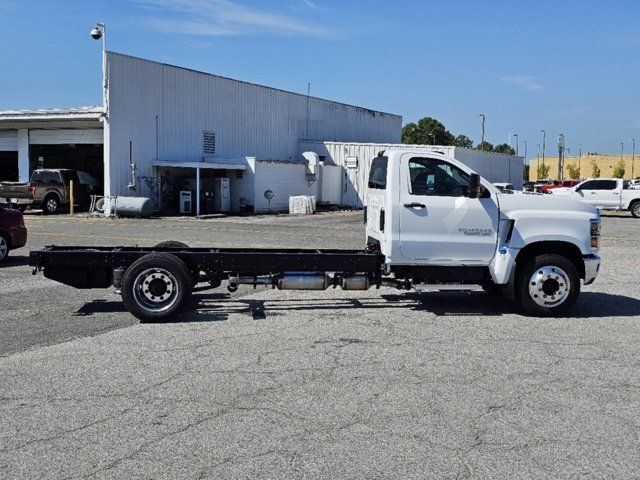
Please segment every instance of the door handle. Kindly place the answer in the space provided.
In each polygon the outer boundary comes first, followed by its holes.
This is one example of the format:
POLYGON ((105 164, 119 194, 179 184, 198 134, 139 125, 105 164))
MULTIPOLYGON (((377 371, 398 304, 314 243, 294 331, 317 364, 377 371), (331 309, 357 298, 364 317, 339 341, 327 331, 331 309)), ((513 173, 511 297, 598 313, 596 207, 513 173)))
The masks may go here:
POLYGON ((405 202, 404 207, 409 208, 426 208, 426 205, 417 202, 414 202, 410 203, 406 203, 405 202))
POLYGON ((595 195, 597 193, 595 192, 591 192, 590 191, 591 195, 595 195))

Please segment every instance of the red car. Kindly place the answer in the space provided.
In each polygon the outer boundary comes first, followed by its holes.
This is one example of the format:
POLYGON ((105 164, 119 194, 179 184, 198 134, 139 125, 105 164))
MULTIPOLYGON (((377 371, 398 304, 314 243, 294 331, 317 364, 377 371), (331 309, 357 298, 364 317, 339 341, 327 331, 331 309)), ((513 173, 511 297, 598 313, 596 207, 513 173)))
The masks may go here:
POLYGON ((549 190, 557 188, 570 188, 576 185, 581 182, 580 180, 570 179, 568 180, 563 180, 559 182, 554 180, 553 184, 545 185, 541 186, 540 191, 547 194, 549 190))
POLYGON ((22 247, 26 244, 27 238, 27 230, 24 223, 24 218, 21 212, 17 210, 4 208, 0 206, 0 264, 6 259, 10 250, 22 247))

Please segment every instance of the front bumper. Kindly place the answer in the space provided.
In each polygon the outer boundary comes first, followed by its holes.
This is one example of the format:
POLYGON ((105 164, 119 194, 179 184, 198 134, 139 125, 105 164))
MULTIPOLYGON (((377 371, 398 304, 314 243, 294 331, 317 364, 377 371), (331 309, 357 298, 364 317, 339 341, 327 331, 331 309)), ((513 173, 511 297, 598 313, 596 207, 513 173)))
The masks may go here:
POLYGON ((601 260, 598 255, 587 255, 583 257, 585 269, 584 285, 587 285, 593 283, 599 272, 601 260))

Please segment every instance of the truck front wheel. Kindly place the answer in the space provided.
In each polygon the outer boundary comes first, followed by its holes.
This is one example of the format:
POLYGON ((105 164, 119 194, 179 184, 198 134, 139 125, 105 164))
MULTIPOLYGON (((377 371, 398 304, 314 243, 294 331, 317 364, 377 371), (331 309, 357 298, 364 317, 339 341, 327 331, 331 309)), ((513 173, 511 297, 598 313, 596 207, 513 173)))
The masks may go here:
POLYGON ((516 289, 516 298, 526 313, 534 316, 545 317, 559 316, 565 313, 575 304, 580 292, 580 277, 573 263, 560 255, 544 254, 531 259, 520 269, 516 289))
POLYGON ((123 302, 128 311, 143 322, 155 322, 171 320, 177 316, 189 302, 192 290, 191 276, 184 262, 175 256, 167 253, 151 253, 139 259, 127 268, 123 276, 121 289, 123 302))

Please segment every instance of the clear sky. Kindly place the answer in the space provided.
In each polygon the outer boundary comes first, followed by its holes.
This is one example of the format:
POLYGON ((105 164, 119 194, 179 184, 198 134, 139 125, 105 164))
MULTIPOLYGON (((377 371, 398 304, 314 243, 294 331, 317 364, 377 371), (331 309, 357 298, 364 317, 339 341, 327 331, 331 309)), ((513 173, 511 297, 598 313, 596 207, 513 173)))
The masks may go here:
POLYGON ((637 137, 640 151, 640 0, 501 0, 408 0, 404 1, 284 0, 259 1, 251 0, 0 0, 0 109, 63 107, 100 104, 100 44, 87 35, 96 20, 107 22, 108 49, 137 56, 303 93, 310 81, 312 95, 403 115, 404 123, 426 116, 438 118, 453 134, 466 134, 477 143, 480 139, 480 113, 486 114, 486 139, 494 144, 508 141, 510 131, 528 142, 528 156, 535 156, 543 128, 547 131, 547 156, 554 151, 558 133, 563 132, 573 155, 581 143, 583 152, 619 153, 623 141, 625 153, 631 153, 630 137, 637 137))

